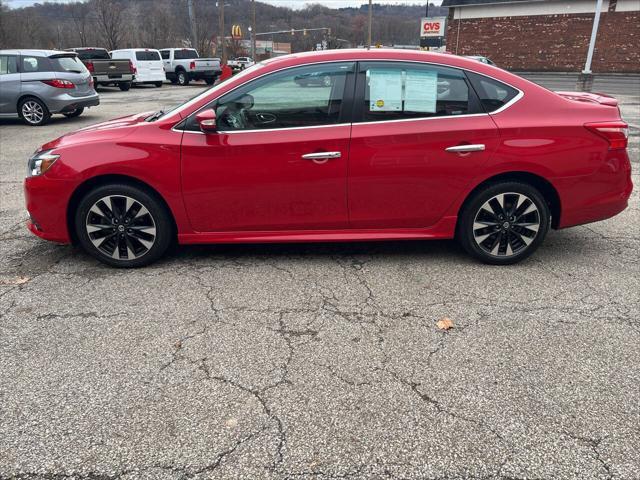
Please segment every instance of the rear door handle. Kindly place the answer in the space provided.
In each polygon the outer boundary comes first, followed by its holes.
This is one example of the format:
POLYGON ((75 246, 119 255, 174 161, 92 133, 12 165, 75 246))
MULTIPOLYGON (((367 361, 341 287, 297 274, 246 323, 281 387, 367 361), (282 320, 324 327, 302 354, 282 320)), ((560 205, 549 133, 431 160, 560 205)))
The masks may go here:
POLYGON ((469 145, 460 145, 449 147, 445 149, 446 152, 455 153, 463 153, 481 151, 485 150, 485 144, 471 144, 469 145))
POLYGON ((340 158, 341 156, 341 152, 318 152, 314 153, 310 153, 302 155, 303 159, 316 161, 317 160, 326 160, 340 158))

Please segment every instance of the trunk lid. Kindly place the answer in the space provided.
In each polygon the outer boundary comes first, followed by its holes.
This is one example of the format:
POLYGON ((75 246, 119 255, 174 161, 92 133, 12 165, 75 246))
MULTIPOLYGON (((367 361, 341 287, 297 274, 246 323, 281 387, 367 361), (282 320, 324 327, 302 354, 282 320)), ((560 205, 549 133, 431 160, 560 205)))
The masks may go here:
POLYGON ((615 98, 608 95, 602 93, 580 92, 557 91, 555 93, 566 99, 573 101, 580 102, 604 105, 608 106, 617 107, 618 105, 618 100, 615 98))

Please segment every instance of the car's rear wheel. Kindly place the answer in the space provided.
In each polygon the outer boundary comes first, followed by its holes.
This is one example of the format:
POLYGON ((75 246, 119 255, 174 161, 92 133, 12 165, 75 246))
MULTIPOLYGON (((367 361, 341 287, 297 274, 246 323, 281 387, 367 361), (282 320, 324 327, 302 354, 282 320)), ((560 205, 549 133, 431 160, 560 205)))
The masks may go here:
POLYGON ((88 253, 102 262, 112 266, 129 268, 145 266, 155 261, 163 255, 174 239, 174 229, 169 213, 161 201, 153 194, 141 188, 127 184, 111 184, 100 186, 89 192, 80 200, 74 218, 76 235, 81 245, 88 253))
POLYGON ((177 72, 177 81, 179 85, 183 86, 187 86, 189 83, 189 78, 186 72, 182 71, 178 71, 180 72, 177 72))
POLYGON ((67 118, 72 118, 80 116, 83 112, 84 111, 84 107, 79 107, 72 111, 63 113, 67 118))
POLYGON ((546 201, 539 191, 530 185, 518 182, 499 182, 475 193, 467 202, 460 215, 457 230, 457 238, 467 252, 483 262, 498 265, 513 264, 526 258, 534 252, 544 240, 550 226, 550 212, 546 201))
POLYGON ((156 82, 154 83, 155 87, 159 88, 163 86, 163 82, 156 82))
POLYGON ((24 99, 20 102, 18 110, 20 117, 26 123, 31 126, 40 126, 45 124, 50 120, 51 115, 46 105, 38 99, 34 97, 29 97, 24 99))
POLYGON ((206 85, 213 85, 215 82, 215 77, 209 77, 205 78, 206 85))
POLYGON ((132 84, 130 83, 132 82, 122 82, 124 83, 119 83, 118 86, 121 91, 126 91, 130 90, 132 84))

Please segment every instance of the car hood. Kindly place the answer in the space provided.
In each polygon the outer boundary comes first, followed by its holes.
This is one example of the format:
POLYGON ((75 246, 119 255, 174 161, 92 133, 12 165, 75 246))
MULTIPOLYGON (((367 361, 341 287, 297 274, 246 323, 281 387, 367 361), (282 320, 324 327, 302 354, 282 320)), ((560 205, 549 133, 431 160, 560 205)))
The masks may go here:
POLYGON ((43 145, 40 150, 47 150, 56 148, 60 148, 81 143, 88 143, 108 139, 113 140, 121 138, 129 134, 134 131, 136 126, 143 122, 145 118, 149 117, 153 112, 145 112, 137 114, 118 118, 90 126, 71 132, 43 145))

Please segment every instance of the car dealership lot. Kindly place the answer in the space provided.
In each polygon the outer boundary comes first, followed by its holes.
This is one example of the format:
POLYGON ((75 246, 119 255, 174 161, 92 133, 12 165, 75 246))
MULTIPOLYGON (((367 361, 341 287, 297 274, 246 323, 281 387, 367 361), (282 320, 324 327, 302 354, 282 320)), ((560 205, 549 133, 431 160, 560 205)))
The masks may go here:
MULTIPOLYGON (((27 232, 21 187, 28 155, 42 143, 71 130, 117 116, 171 105, 198 93, 203 86, 101 90, 101 105, 72 120, 54 117, 48 127, 28 128, 16 121, 0 120, 0 316, 0 478, 147 478, 640 478, 640 393, 640 299, 640 214, 637 189, 626 212, 608 221, 551 233, 534 257, 513 267, 490 267, 473 262, 452 242, 431 242, 183 247, 147 269, 125 271, 104 267, 77 249, 43 242, 27 232), (445 316, 453 320, 454 329, 440 332, 435 323, 445 316)), ((620 97, 625 118, 633 125, 640 125, 640 97, 631 90, 620 97)), ((635 184, 639 183, 639 130, 632 130, 631 147, 635 184)))

